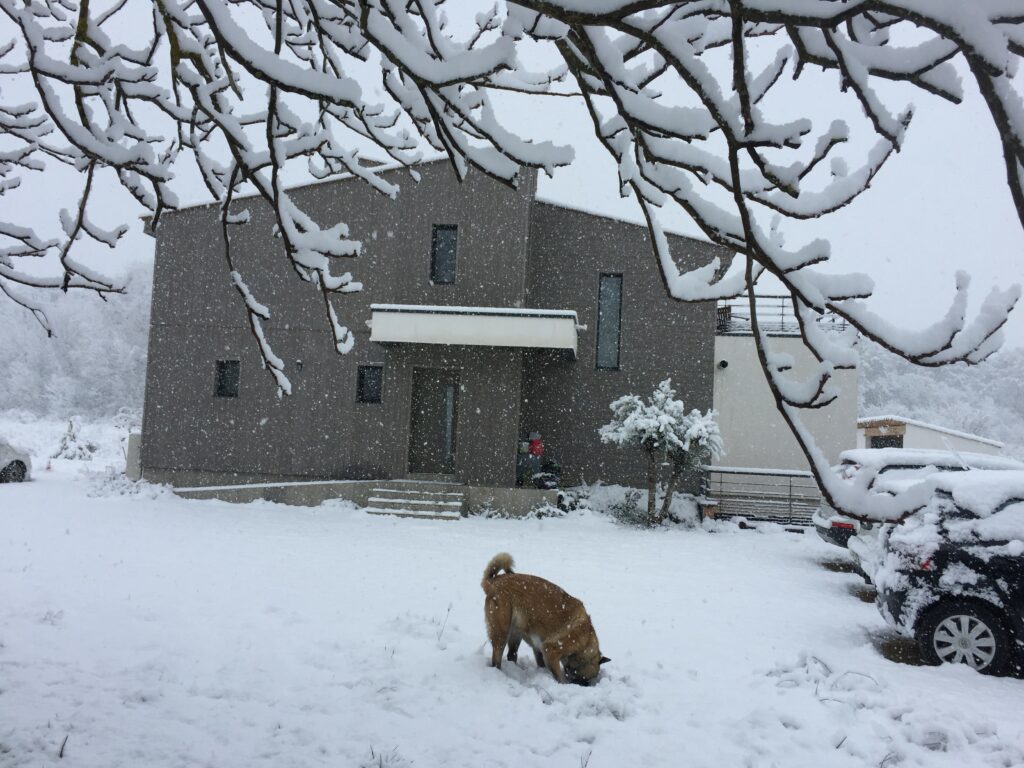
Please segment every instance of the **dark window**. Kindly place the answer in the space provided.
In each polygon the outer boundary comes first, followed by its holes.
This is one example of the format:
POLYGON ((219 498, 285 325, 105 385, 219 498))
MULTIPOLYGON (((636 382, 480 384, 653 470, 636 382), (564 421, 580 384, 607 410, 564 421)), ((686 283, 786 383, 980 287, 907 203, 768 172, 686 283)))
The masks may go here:
POLYGON ((357 401, 365 403, 382 403, 383 385, 383 366, 358 366, 357 401))
POLYGON ((870 438, 870 448, 903 448, 903 435, 877 435, 870 438))
POLYGON ((436 284, 451 284, 455 282, 456 276, 457 225, 434 225, 432 235, 431 258, 431 281, 436 284))
POLYGON ((622 274, 602 274, 600 278, 598 303, 596 367, 600 369, 619 369, 619 362, 622 294, 622 274))
POLYGON ((216 361, 215 386, 215 396, 220 397, 237 397, 239 392, 240 370, 240 362, 236 360, 216 361))

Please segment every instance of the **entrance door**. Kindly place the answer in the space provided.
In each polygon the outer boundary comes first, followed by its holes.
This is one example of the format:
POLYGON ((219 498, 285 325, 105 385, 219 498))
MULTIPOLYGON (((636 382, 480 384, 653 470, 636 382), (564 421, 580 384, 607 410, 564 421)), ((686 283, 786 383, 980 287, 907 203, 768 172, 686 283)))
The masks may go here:
POLYGON ((455 474, 455 441, 457 414, 458 372, 441 369, 417 368, 413 372, 412 398, 410 423, 409 472, 417 474, 455 474))

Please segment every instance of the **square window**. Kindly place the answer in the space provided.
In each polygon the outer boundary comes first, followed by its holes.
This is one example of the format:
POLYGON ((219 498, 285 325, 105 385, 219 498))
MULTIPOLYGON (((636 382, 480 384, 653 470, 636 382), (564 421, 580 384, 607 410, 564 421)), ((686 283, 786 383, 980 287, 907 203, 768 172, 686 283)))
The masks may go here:
POLYGON ((903 448, 903 435, 878 435, 870 437, 870 447, 874 449, 879 448, 903 448))
POLYGON ((430 278, 433 284, 454 284, 456 277, 457 233, 457 225, 434 225, 432 233, 430 278))
POLYGON ((238 397, 240 377, 240 361, 236 360, 227 360, 225 361, 216 361, 215 382, 215 397, 238 397))
POLYGON ((358 366, 357 385, 357 402, 368 403, 382 403, 383 385, 383 366, 376 365, 358 366))

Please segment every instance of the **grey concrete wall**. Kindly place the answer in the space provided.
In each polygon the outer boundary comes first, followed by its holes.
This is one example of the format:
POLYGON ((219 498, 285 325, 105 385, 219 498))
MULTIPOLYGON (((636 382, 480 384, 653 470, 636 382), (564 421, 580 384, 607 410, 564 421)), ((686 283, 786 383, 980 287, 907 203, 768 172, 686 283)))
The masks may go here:
MULTIPOLYGON (((274 483, 216 486, 208 488, 184 488, 176 492, 185 498, 203 500, 216 499, 232 503, 248 503, 260 499, 297 506, 317 506, 331 499, 344 499, 365 507, 378 481, 369 481, 274 483)), ((556 506, 558 493, 552 490, 477 486, 465 486, 464 515, 495 511, 511 517, 522 517, 539 508, 556 506)), ((179 481, 174 485, 183 486, 179 481)))
POLYGON ((273 317, 263 325, 275 351, 283 360, 295 394, 279 400, 272 378, 264 371, 239 298, 228 278, 217 208, 203 207, 168 214, 158 232, 141 462, 148 477, 170 469, 214 476, 330 478, 395 477, 405 476, 412 366, 421 364, 464 368, 462 407, 493 426, 486 438, 465 419, 457 436, 460 481, 503 485, 513 482, 515 430, 518 409, 519 351, 386 349, 369 341, 370 303, 519 306, 524 303, 529 214, 537 177, 528 170, 518 191, 476 173, 459 185, 445 162, 420 165, 421 181, 417 184, 401 171, 389 176, 403 186, 397 202, 376 194, 360 181, 315 185, 291 191, 297 203, 324 227, 343 219, 365 244, 359 258, 339 261, 339 271, 351 270, 365 291, 333 299, 341 321, 356 333, 355 350, 342 357, 334 352, 320 294, 291 270, 273 233, 274 220, 269 209, 257 199, 240 199, 234 208, 250 210, 250 223, 230 230, 235 264, 259 301, 269 306, 273 317), (432 285, 429 279, 432 224, 458 224, 457 280, 453 285, 432 285), (382 404, 356 403, 357 366, 385 362, 385 392, 382 404), (240 397, 214 398, 214 362, 225 359, 241 360, 240 397), (501 386, 487 387, 482 372, 500 373, 501 386))
MULTIPOLYGON (((670 377, 687 408, 712 408, 715 302, 681 303, 668 297, 645 228, 539 202, 534 203, 527 294, 528 306, 575 310, 587 330, 580 332, 578 359, 574 361, 549 352, 533 351, 524 354, 521 432, 541 431, 548 451, 562 463, 564 485, 596 480, 642 486, 647 469, 640 455, 600 443, 597 430, 610 419, 609 403, 626 393, 649 394, 661 380, 670 377), (596 369, 597 302, 599 278, 602 273, 623 273, 620 361, 619 370, 596 369)), ((672 253, 681 269, 703 264, 725 251, 703 242, 672 236, 672 253)), ((686 490, 697 491, 695 478, 688 480, 686 490)))

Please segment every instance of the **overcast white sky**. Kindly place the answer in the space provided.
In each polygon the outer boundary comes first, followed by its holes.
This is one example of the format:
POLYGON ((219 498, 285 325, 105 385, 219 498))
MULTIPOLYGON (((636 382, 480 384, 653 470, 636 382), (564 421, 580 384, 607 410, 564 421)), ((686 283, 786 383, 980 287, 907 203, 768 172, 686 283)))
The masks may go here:
MULTIPOLYGON (((821 220, 804 224, 792 232, 793 243, 809 237, 824 237, 832 241, 835 271, 867 271, 876 278, 876 306, 892 319, 909 326, 922 326, 941 317, 952 296, 954 271, 962 268, 972 273, 975 306, 990 286, 1024 282, 1024 233, 1010 201, 1000 149, 990 119, 977 93, 970 92, 963 106, 950 105, 919 93, 914 96, 918 110, 902 152, 891 159, 876 179, 871 190, 849 208, 821 220)), ((542 179, 539 192, 541 198, 635 221, 641 220, 635 202, 618 197, 615 167, 596 140, 581 104, 564 99, 543 98, 510 102, 504 112, 511 126, 522 133, 573 144, 577 158, 572 167, 558 171, 553 180, 542 179)), ((81 181, 59 170, 29 179, 17 196, 0 199, 6 218, 53 228, 59 208, 74 206, 81 181)), ((116 254, 91 246, 96 263, 105 263, 115 274, 127 262, 152 259, 153 243, 136 224, 116 254)), ((125 193, 119 192, 98 199, 93 218, 108 226, 126 216, 137 215, 125 193)), ((804 91, 793 104, 794 111, 831 109, 839 97, 824 77, 820 89, 809 102, 804 91)), ((1024 310, 1017 308, 1005 332, 1008 345, 1024 346, 1024 310)), ((194 178, 184 178, 178 189, 183 202, 201 202, 204 191, 194 178)), ((666 219, 676 231, 699 234, 694 224, 679 214, 666 219)), ((10 78, 0 78, 0 85, 10 93, 10 78)))

